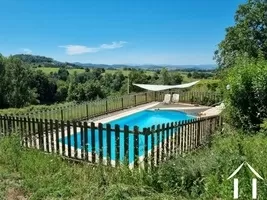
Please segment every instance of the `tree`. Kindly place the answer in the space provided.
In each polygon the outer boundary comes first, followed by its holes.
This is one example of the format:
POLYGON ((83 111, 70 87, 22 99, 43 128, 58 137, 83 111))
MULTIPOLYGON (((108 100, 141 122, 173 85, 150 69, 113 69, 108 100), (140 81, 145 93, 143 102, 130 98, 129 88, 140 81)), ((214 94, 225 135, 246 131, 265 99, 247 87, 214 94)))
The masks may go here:
POLYGON ((56 100, 57 102, 61 102, 66 100, 68 96, 68 84, 64 81, 58 81, 57 83, 57 87, 56 100))
POLYGON ((69 73, 67 69, 65 68, 60 68, 58 71, 58 78, 61 80, 66 81, 68 79, 69 73))
POLYGON ((143 89, 135 86, 132 84, 135 83, 148 84, 149 82, 148 77, 144 71, 142 70, 143 71, 137 70, 132 70, 129 74, 130 90, 131 91, 138 92, 143 91, 143 89))
POLYGON ((238 128, 241 128, 249 130, 258 130, 262 122, 267 119, 267 62, 262 60, 257 61, 253 61, 242 59, 242 61, 238 60, 236 65, 233 68, 229 69, 224 81, 224 87, 225 89, 227 84, 231 86, 228 90, 224 90, 225 96, 226 112, 228 115, 228 121, 238 128))
POLYGON ((76 72, 76 76, 74 73, 75 79, 75 81, 78 83, 85 83, 85 82, 94 78, 92 73, 89 71, 87 72, 86 72, 78 74, 76 72))
POLYGON ((113 93, 112 92, 111 86, 110 88, 112 81, 113 83, 113 75, 110 73, 105 73, 104 76, 103 75, 100 82, 102 86, 103 85, 106 95, 107 94, 113 93))
POLYGON ((55 81, 47 76, 43 71, 39 70, 35 71, 33 71, 30 78, 30 87, 32 88, 36 88, 36 92, 38 96, 37 98, 40 104, 48 104, 53 103, 57 100, 56 99, 57 86, 55 81))
POLYGON ((152 77, 154 80, 158 80, 159 78, 159 77, 158 73, 154 72, 152 77))
POLYGON ((77 88, 77 84, 74 78, 71 78, 70 82, 68 86, 67 99, 67 101, 71 101, 76 99, 75 94, 75 89, 77 88))
POLYGON ((9 105, 9 106, 16 107, 21 107, 29 104, 36 103, 36 99, 37 95, 36 96, 35 90, 30 87, 30 69, 25 67, 22 62, 22 61, 16 58, 11 57, 7 59, 5 70, 5 74, 6 92, 5 97, 6 95, 6 100, 9 105))
POLYGON ((111 84, 111 88, 115 91, 119 91, 121 88, 123 84, 123 82, 125 79, 125 78, 121 71, 119 71, 113 74, 113 80, 111 84))
POLYGON ((104 98, 105 96, 104 92, 103 91, 101 86, 98 81, 94 81, 89 82, 86 82, 83 87, 84 88, 85 98, 87 100, 94 100, 98 98, 104 98))
POLYGON ((190 71, 187 75, 188 78, 191 78, 192 77, 192 73, 190 71))
POLYGON ((98 98, 98 97, 101 98, 105 97, 104 93, 98 81, 89 81, 83 84, 80 83, 74 86, 75 85, 71 84, 70 85, 68 93, 68 100, 71 101, 79 101, 77 102, 85 101, 94 100, 98 98))
POLYGON ((171 84, 175 85, 180 84, 181 84, 183 80, 183 76, 178 72, 174 73, 171 75, 171 84))
POLYGON ((0 108, 2 108, 6 106, 5 95, 4 96, 5 92, 5 87, 6 89, 5 82, 5 78, 4 80, 5 74, 5 59, 0 53, 0 78, 1 76, 0 81, 0 95, 1 93, 0 98, 0 108))
POLYGON ((96 68, 92 70, 93 78, 97 80, 100 80, 101 79, 101 75, 103 71, 102 70, 101 68, 96 68))
POLYGON ((235 25, 226 29, 226 34, 225 38, 218 46, 218 48, 215 52, 215 56, 214 58, 217 62, 220 68, 225 68, 233 66, 235 62, 237 56, 245 56, 251 58, 256 58, 262 55, 267 60, 267 14, 267 0, 249 0, 248 3, 241 5, 236 12, 235 19, 235 25))
POLYGON ((171 78, 169 73, 167 69, 165 68, 163 68, 160 73, 162 78, 162 84, 167 85, 169 85, 171 82, 171 78))

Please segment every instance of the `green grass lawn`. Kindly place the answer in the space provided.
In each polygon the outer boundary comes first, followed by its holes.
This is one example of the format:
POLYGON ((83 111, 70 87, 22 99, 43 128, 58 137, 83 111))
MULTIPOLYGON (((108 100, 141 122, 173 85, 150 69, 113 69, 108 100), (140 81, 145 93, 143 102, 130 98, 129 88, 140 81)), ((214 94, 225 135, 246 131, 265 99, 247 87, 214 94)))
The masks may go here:
MULTIPOLYGON (((45 73, 48 74, 56 72, 58 72, 59 68, 57 67, 40 67, 36 68, 33 69, 37 70, 41 70, 45 73)), ((106 68, 105 73, 110 73, 112 74, 116 72, 120 71, 126 76, 128 76, 131 71, 130 70, 116 69, 107 69, 106 68)), ((184 82, 189 82, 195 80, 195 79, 187 77, 188 72, 181 71, 179 72, 184 78, 184 82)), ((85 69, 68 69, 69 73, 72 74, 76 71, 77 73, 81 73, 85 71, 85 69)), ((149 75, 153 75, 155 73, 152 71, 147 71, 145 72, 149 75)), ((170 73, 175 73, 175 71, 170 71, 170 73)))
MULTIPOLYGON (((57 67, 37 67, 39 68, 34 68, 35 70, 39 70, 38 69, 43 71, 44 73, 49 74, 52 72, 52 73, 57 72, 58 72, 59 68, 57 67)), ((130 70, 116 69, 112 70, 114 69, 107 69, 106 68, 105 73, 110 73, 112 74, 116 72, 121 71, 125 76, 129 76, 127 75, 131 72, 130 70)), ((85 72, 85 69, 68 69, 68 70, 70 74, 74 74, 75 70, 78 74, 81 73, 85 72)), ((154 72, 150 71, 145 72, 148 74, 153 75, 153 73, 154 72)))
MULTIPOLYGON (((59 68, 55 67, 39 67, 34 69, 39 70, 37 69, 41 70, 45 73, 48 74, 58 72, 59 68)), ((120 71, 126 76, 128 76, 131 71, 130 70, 116 69, 107 69, 106 68, 105 73, 110 73, 112 74, 116 72, 120 71)), ((182 71, 178 72, 183 76, 183 83, 187 83, 192 82, 197 80, 199 79, 189 78, 187 76, 188 72, 182 71)), ((86 70, 82 69, 68 69, 68 70, 70 74, 74 74, 75 70, 77 73, 77 74, 82 73, 86 70)), ((208 81, 209 82, 214 81, 211 79, 204 79, 206 80, 201 80, 201 83, 204 84, 208 81)), ((146 71, 147 74, 152 76, 155 73, 152 71, 146 71)), ((170 71, 170 73, 176 73, 176 71, 170 71)))
MULTIPOLYGON (((33 68, 36 70, 42 70, 44 73, 49 74, 52 72, 53 73, 58 72, 59 68, 57 67, 39 67, 37 68, 33 68)), ((75 70, 77 73, 81 73, 85 71, 84 69, 68 69, 68 70, 70 74, 74 74, 75 70)))

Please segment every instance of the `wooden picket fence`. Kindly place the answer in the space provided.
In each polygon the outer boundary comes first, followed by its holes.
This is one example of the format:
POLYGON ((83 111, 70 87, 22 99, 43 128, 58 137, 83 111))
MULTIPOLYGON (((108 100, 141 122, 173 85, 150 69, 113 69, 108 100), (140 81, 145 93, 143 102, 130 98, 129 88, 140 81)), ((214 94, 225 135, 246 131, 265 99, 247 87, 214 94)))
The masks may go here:
POLYGON ((99 116, 122 110, 144 104, 149 103, 155 101, 159 98, 157 93, 153 92, 147 92, 145 93, 140 93, 128 95, 117 97, 113 97, 80 103, 74 103, 67 106, 55 107, 48 109, 35 111, 35 110, 27 113, 23 113, 15 115, 9 115, 12 116, 16 116, 21 117, 42 119, 63 120, 77 120, 75 121, 83 120, 87 120, 99 116))
POLYGON ((153 102, 158 101, 162 102, 165 94, 170 93, 176 93, 180 94, 180 102, 185 103, 197 104, 206 105, 212 105, 221 101, 221 95, 217 93, 197 92, 166 91, 164 92, 150 92, 127 95, 119 97, 115 97, 86 102, 78 104, 73 104, 66 106, 58 107, 54 107, 46 110, 34 111, 17 115, 10 115, 21 117, 42 119, 63 120, 65 121, 70 120, 77 120, 75 121, 84 120, 88 120, 93 118, 99 116, 122 110, 144 104, 153 102))
POLYGON ((1 136, 7 136, 18 133, 21 139, 21 144, 26 148, 35 148, 47 152, 56 154, 79 161, 84 161, 95 164, 100 164, 114 166, 126 165, 132 168, 137 167, 141 167, 145 169, 152 168, 169 159, 193 150, 209 142, 209 138, 216 130, 220 130, 222 126, 222 118, 219 116, 215 116, 190 120, 185 121, 181 121, 148 127, 140 129, 138 126, 130 127, 126 125, 122 127, 118 125, 112 126, 109 124, 99 124, 83 122, 46 119, 28 118, 5 116, 0 116, 0 132, 1 136))
POLYGON ((209 106, 213 105, 222 101, 222 94, 221 94, 217 92, 197 92, 185 91, 187 92, 175 91, 171 91, 157 92, 157 96, 156 94, 157 99, 155 100, 159 101, 163 101, 165 93, 166 94, 172 94, 176 93, 179 94, 179 102, 183 103, 196 104, 209 106))
POLYGON ((221 94, 217 92, 212 92, 214 93, 208 92, 192 92, 188 91, 190 92, 185 92, 180 94, 180 101, 182 102, 194 104, 198 104, 203 105, 210 106, 216 103, 218 103, 222 101, 222 94, 221 94))

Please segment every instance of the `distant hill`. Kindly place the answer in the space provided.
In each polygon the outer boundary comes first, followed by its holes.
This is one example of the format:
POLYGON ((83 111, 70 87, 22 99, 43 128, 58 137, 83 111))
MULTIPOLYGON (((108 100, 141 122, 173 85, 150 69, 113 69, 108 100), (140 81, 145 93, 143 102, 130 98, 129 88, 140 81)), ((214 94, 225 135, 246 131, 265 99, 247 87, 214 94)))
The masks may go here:
POLYGON ((194 71, 203 70, 205 71, 214 70, 218 67, 217 66, 212 64, 202 65, 163 65, 165 64, 160 65, 148 64, 141 65, 135 64, 137 65, 123 64, 115 64, 111 65, 103 64, 83 63, 77 62, 71 63, 67 62, 63 62, 57 61, 52 58, 37 55, 21 54, 17 54, 13 56, 16 57, 20 59, 24 62, 33 65, 49 67, 60 67, 81 68, 112 68, 116 69, 125 68, 137 68, 151 70, 159 70, 165 67, 170 70, 181 70, 194 71))
POLYGON ((43 56, 36 55, 24 54, 17 54, 12 56, 21 59, 23 62, 28 63, 32 65, 37 65, 49 67, 69 67, 78 68, 79 66, 73 63, 63 62, 57 61, 52 58, 47 57, 43 56))
POLYGON ((163 65, 165 64, 159 65, 152 65, 154 64, 146 65, 148 64, 143 65, 139 65, 121 64, 112 64, 114 65, 101 64, 83 63, 75 62, 76 65, 91 68, 95 68, 93 67, 100 68, 98 67, 105 68, 121 68, 128 67, 132 68, 151 69, 156 70, 158 69, 167 68, 170 70, 184 69, 199 70, 213 70, 217 68, 217 65, 213 64, 199 65, 163 65))

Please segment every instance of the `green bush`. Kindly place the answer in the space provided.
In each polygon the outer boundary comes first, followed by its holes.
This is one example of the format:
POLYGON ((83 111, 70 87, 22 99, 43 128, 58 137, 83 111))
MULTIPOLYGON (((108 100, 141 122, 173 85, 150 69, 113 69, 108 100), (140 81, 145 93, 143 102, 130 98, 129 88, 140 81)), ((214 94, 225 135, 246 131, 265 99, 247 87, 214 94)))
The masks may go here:
POLYGON ((244 59, 243 61, 239 61, 236 66, 229 70, 224 81, 225 85, 231 85, 229 90, 224 89, 225 91, 227 114, 229 120, 234 127, 242 128, 246 130, 259 130, 260 125, 267 116, 267 62, 260 60, 248 60, 244 59))

